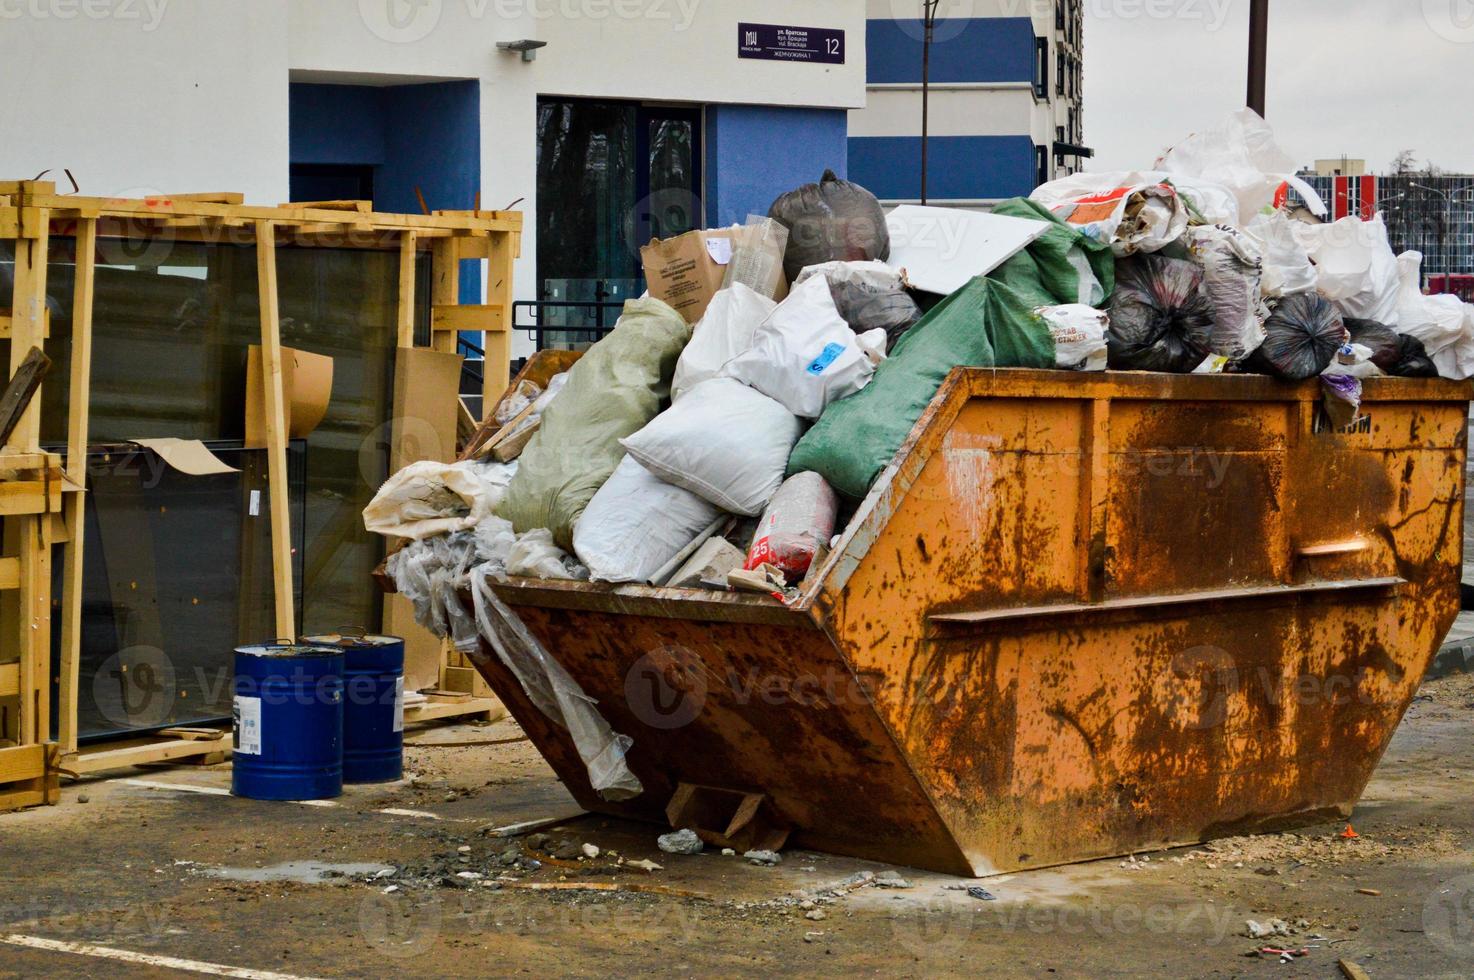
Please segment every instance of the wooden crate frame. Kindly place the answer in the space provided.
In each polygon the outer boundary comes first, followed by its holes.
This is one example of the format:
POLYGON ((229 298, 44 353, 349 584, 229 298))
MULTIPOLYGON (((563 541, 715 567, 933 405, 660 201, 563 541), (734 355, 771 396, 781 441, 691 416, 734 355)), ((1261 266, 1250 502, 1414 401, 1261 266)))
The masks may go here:
MULTIPOLYGON (((14 661, 0 660, 0 699, 17 698, 16 744, 0 743, 0 810, 55 801, 57 772, 79 773, 188 757, 220 758, 230 739, 177 728, 121 746, 78 747, 77 728, 85 491, 96 245, 100 237, 146 237, 256 245, 260 302, 275 624, 278 636, 295 636, 290 520, 286 482, 286 432, 276 255, 279 245, 398 249, 397 346, 415 347, 416 257, 427 250, 432 256, 431 349, 455 353, 458 330, 485 330, 483 405, 494 405, 510 382, 513 264, 520 251, 522 214, 508 211, 437 211, 428 215, 379 214, 365 200, 288 203, 276 207, 245 205, 240 194, 180 194, 131 199, 61 195, 52 181, 0 180, 0 240, 14 240, 17 268, 9 316, 0 314, 0 334, 10 337, 12 374, 33 345, 44 350, 50 322, 46 310, 47 251, 51 235, 77 238, 66 462, 40 451, 40 398, 34 398, 0 455, 0 513, 17 554, 0 558, 0 589, 18 592, 14 661), (57 733, 50 732, 51 546, 63 543, 57 733), (486 260, 485 301, 479 305, 458 304, 460 259, 486 260)), ((481 685, 437 704, 436 717, 488 714, 500 706, 481 685)), ((467 685, 462 663, 445 660, 439 688, 457 692, 467 685)))

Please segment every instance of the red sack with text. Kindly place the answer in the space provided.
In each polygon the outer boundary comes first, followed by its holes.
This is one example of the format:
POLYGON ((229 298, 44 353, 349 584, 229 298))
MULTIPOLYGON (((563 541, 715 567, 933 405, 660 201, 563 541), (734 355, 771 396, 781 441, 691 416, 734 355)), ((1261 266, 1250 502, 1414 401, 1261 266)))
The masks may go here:
POLYGON ((838 505, 835 493, 825 479, 816 472, 802 472, 788 479, 781 485, 763 512, 749 550, 745 568, 751 571, 766 563, 780 568, 790 580, 802 577, 808 570, 819 551, 827 546, 834 529, 838 505))

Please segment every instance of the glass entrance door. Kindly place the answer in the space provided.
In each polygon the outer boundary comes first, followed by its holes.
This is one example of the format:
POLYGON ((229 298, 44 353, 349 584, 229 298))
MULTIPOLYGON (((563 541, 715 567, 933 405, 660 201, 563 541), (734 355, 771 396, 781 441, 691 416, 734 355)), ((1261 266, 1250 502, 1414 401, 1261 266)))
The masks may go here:
POLYGON ((618 304, 645 291, 638 251, 653 237, 670 237, 701 226, 701 108, 648 106, 639 103, 550 98, 539 99, 537 240, 538 296, 539 347, 587 346, 618 319, 618 304))

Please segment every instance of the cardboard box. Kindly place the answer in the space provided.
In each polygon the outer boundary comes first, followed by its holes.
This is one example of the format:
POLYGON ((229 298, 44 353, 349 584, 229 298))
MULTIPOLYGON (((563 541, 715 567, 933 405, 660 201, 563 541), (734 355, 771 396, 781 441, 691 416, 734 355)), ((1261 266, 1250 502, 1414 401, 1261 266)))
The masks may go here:
POLYGON ((669 304, 692 325, 700 320, 715 293, 720 290, 736 251, 745 248, 766 249, 770 255, 776 255, 776 263, 762 262, 761 282, 748 282, 754 289, 779 301, 786 297, 788 284, 782 273, 783 250, 786 245, 786 228, 769 219, 758 224, 694 231, 666 240, 654 239, 640 251, 649 294, 669 304))

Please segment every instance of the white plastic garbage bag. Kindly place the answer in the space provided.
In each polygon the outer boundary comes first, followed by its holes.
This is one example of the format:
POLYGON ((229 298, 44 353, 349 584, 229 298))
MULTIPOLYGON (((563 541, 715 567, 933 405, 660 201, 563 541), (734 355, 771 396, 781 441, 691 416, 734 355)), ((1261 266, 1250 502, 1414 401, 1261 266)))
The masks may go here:
POLYGON ((1375 321, 1397 327, 1400 284, 1398 264, 1390 246, 1384 221, 1380 212, 1370 222, 1351 216, 1332 223, 1315 225, 1298 222, 1291 228, 1316 265, 1317 289, 1323 297, 1336 303, 1345 316, 1375 321))
POLYGON ((645 582, 688 545, 721 514, 720 509, 691 491, 663 481, 649 472, 634 457, 626 456, 609 480, 598 491, 575 526, 574 545, 578 557, 589 569, 592 580, 618 583, 645 582))
POLYGON ((1214 322, 1209 334, 1211 352, 1237 361, 1256 350, 1265 340, 1264 323, 1270 314, 1262 295, 1262 258, 1257 247, 1247 236, 1226 225, 1205 225, 1192 228, 1187 235, 1188 248, 1193 258, 1204 270, 1203 288, 1214 310, 1214 322))
POLYGON ((1393 325, 1400 333, 1416 337, 1422 343, 1427 354, 1439 365, 1437 355, 1460 340, 1465 331, 1465 306, 1456 296, 1448 295, 1427 296, 1422 291, 1421 252, 1408 251, 1397 257, 1396 264, 1400 284, 1396 302, 1396 321, 1393 325))
POLYGON ((1232 113, 1219 127, 1191 135, 1171 148, 1156 164, 1156 169, 1175 175, 1209 181, 1231 189, 1238 201, 1239 219, 1244 222, 1273 205, 1280 186, 1287 183, 1303 197, 1315 214, 1326 214, 1325 205, 1312 187, 1296 175, 1298 164, 1275 143, 1273 129, 1251 108, 1232 113))
POLYGON ((1457 380, 1464 380, 1474 376, 1474 305, 1460 304, 1463 312, 1463 322, 1461 334, 1457 340, 1431 357, 1441 377, 1457 380))
POLYGON ((778 304, 739 282, 716 293, 701 319, 694 328, 692 338, 680 355, 672 382, 672 396, 675 401, 697 384, 718 375, 724 365, 751 345, 754 333, 762 322, 774 311, 778 304))
POLYGON ((816 420, 830 403, 862 390, 870 381, 883 358, 887 339, 883 328, 857 336, 838 312, 825 277, 816 275, 792 290, 790 294, 755 331, 751 346, 722 367, 721 376, 736 379, 775 399, 797 416, 816 420))
POLYGON ((651 473, 664 481, 689 490, 727 512, 756 517, 781 484, 790 454, 801 433, 802 422, 782 404, 732 378, 714 378, 695 386, 684 398, 632 436, 620 441, 623 448, 651 473))
POLYGON ((1261 288, 1265 299, 1276 299, 1294 293, 1314 290, 1317 286, 1317 271, 1304 245, 1296 238, 1294 225, 1301 225, 1282 211, 1255 215, 1242 229, 1258 248, 1262 257, 1263 265, 1261 288))
POLYGON ((1068 370, 1101 371, 1106 369, 1108 360, 1107 337, 1109 313, 1080 303, 1036 308, 1033 312, 1048 328, 1055 342, 1057 367, 1068 370))
POLYGON ((473 527, 491 515, 517 470, 516 461, 505 464, 476 461, 452 463, 421 461, 406 466, 387 480, 363 512, 366 530, 386 536, 419 539, 473 527))
MULTIPOLYGON (((630 770, 624 758, 634 743, 630 737, 615 732, 595 707, 596 703, 534 637, 516 613, 494 594, 492 583, 495 575, 480 567, 471 573, 475 615, 480 632, 505 667, 514 675, 530 700, 545 716, 568 731, 588 771, 591 787, 608 801, 631 799, 644 791, 641 782, 630 770)), ((478 645, 468 652, 473 661, 484 661, 486 656, 478 645)))
POLYGON ((1365 345, 1356 343, 1349 343, 1342 346, 1333 358, 1331 364, 1322 372, 1322 376, 1349 376, 1359 378, 1379 377, 1385 373, 1372 362, 1373 351, 1365 345))

